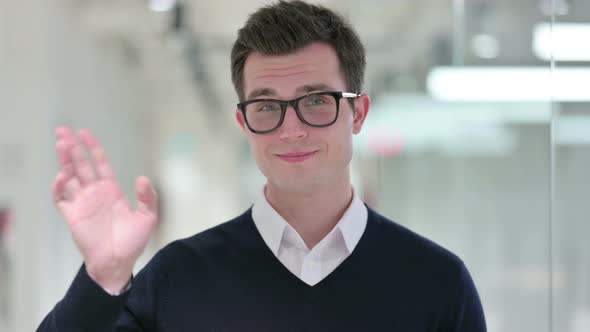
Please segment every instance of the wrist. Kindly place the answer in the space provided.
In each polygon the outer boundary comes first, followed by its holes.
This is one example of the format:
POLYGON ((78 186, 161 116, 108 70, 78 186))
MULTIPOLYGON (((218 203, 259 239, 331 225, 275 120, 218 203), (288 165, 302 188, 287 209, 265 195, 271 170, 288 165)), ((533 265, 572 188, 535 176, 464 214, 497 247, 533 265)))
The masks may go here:
POLYGON ((104 291, 108 293, 112 296, 118 296, 126 292, 131 288, 133 281, 133 276, 131 276, 128 281, 126 285, 123 288, 119 289, 111 289, 103 288, 104 291))
POLYGON ((92 280, 107 292, 112 295, 118 295, 126 290, 130 287, 130 283, 132 278, 132 268, 123 268, 111 270, 106 269, 102 268, 97 268, 87 265, 86 269, 89 276, 92 280))

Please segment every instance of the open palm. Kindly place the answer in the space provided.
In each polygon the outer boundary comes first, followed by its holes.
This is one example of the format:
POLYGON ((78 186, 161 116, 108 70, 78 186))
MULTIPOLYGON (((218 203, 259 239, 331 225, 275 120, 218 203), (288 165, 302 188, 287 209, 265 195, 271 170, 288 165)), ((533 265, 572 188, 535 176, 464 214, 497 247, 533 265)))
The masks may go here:
POLYGON ((104 288, 119 288, 129 278, 136 260, 142 253, 157 222, 157 205, 156 194, 147 177, 138 177, 136 181, 136 191, 138 199, 138 210, 133 210, 116 180, 111 167, 101 146, 88 130, 79 130, 78 135, 79 141, 69 128, 61 127, 56 130, 58 140, 56 145, 60 166, 60 170, 56 178, 53 189, 54 200, 68 224, 74 239, 83 257, 89 274, 104 288))

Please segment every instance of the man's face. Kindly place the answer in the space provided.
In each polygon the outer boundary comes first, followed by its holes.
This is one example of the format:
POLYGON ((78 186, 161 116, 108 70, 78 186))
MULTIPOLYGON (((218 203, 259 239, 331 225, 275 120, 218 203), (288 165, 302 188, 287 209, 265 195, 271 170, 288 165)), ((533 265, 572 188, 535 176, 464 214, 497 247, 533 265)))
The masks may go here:
MULTIPOLYGON (((284 121, 280 127, 267 134, 254 134, 245 125, 242 113, 238 109, 236 113, 237 121, 246 133, 252 151, 259 168, 268 180, 268 184, 289 192, 309 192, 344 181, 349 181, 349 164, 352 157, 352 135, 360 132, 369 107, 369 97, 363 94, 354 101, 356 110, 354 114, 348 99, 342 98, 339 103, 340 109, 337 121, 332 126, 321 128, 312 127, 301 122, 290 105, 287 109, 284 121)), ((248 56, 245 63, 243 80, 246 99, 267 98, 290 100, 312 92, 331 91, 349 92, 346 87, 336 52, 331 46, 323 43, 314 43, 296 52, 286 55, 263 55, 259 53, 253 53, 248 56)))

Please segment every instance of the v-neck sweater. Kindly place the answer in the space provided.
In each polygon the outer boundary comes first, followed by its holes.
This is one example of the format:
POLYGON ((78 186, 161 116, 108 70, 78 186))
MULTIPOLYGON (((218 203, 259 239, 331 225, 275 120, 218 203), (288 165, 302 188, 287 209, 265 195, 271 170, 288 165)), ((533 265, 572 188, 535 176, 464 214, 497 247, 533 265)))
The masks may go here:
MULTIPOLYGON (((315 285, 327 276, 353 252, 364 232, 367 221, 367 208, 356 192, 352 192, 352 199, 344 213, 333 228, 316 244, 310 249, 296 229, 281 216, 268 201, 265 194, 266 188, 261 189, 258 197, 252 207, 252 218, 255 225, 262 238, 277 259, 295 275, 309 285, 315 285)), ((314 222, 313 218, 307 222, 314 222)))
POLYGON ((486 331, 483 310, 475 287, 467 269, 461 260, 450 251, 369 209, 366 229, 353 252, 328 276, 312 287, 294 275, 279 261, 266 244, 254 225, 250 209, 234 219, 188 238, 175 241, 159 251, 134 279, 132 289, 118 296, 111 296, 92 280, 82 266, 67 293, 40 325, 38 331, 294 331, 338 331, 479 332, 486 331))

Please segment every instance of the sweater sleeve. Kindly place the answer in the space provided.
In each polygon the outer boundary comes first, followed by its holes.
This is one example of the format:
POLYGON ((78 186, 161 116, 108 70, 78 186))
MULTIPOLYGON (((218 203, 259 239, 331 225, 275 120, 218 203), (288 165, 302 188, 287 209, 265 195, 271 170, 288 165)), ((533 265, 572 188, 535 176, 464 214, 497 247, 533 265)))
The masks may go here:
POLYGON ((469 272, 463 263, 461 263, 459 273, 455 294, 450 300, 450 305, 447 311, 448 315, 443 328, 438 331, 442 332, 487 332, 486 324, 482 305, 477 291, 469 272))
POLYGON ((157 254, 134 279, 130 289, 118 296, 113 296, 109 294, 89 277, 83 264, 80 269, 65 296, 44 319, 38 328, 36 332, 106 332, 110 331, 141 332, 150 332, 155 330, 155 318, 157 314, 159 289, 166 283, 157 267, 157 254))

